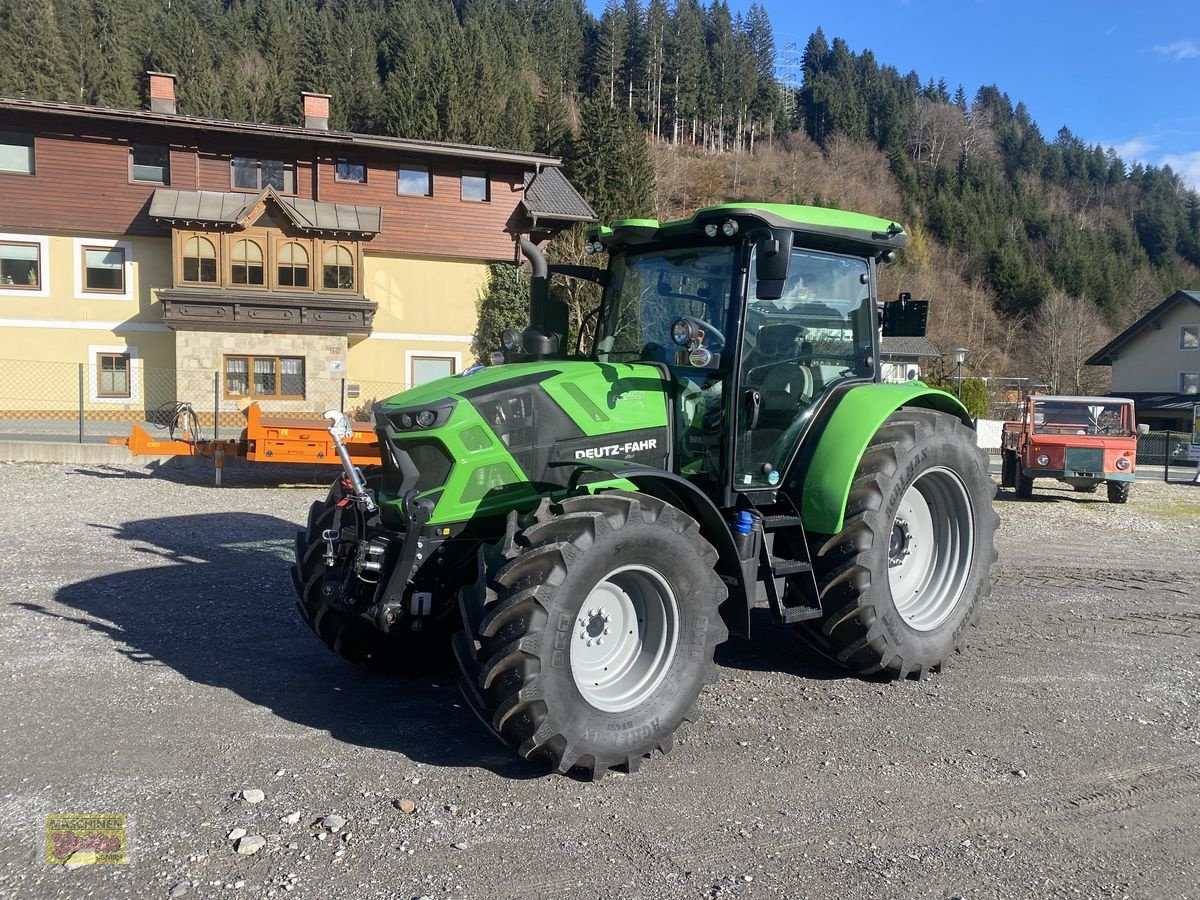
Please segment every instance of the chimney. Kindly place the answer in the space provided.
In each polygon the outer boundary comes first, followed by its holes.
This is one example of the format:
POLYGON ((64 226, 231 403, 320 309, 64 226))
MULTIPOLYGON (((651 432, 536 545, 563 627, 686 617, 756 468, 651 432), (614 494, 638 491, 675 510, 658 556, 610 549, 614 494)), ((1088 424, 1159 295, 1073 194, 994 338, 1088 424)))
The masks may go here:
POLYGON ((325 131, 329 131, 329 111, 330 95, 305 92, 301 92, 302 99, 305 128, 325 131))
POLYGON ((147 75, 149 83, 149 111, 159 113, 176 114, 177 110, 175 89, 177 77, 173 74, 152 71, 148 71, 147 75))

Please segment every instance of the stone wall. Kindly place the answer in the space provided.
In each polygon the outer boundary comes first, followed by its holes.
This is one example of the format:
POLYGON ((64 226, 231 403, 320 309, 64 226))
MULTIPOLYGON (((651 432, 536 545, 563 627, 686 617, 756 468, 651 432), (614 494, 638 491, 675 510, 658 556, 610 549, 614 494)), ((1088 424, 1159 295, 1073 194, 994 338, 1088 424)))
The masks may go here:
POLYGON ((342 407, 348 347, 346 337, 300 334, 227 333, 223 332, 179 331, 176 335, 176 366, 181 378, 186 373, 201 373, 224 372, 224 358, 231 355, 304 357, 305 363, 305 397, 302 401, 247 397, 243 398, 225 396, 223 375, 220 402, 223 422, 225 413, 235 413, 257 398, 265 413, 319 415, 327 409, 342 407))

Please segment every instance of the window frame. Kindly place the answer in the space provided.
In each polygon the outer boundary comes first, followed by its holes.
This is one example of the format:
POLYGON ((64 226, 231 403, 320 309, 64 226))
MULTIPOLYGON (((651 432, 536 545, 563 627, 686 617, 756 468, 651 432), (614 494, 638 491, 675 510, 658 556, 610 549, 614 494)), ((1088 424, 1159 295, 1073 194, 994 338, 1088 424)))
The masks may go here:
POLYGON ((293 237, 286 234, 276 234, 271 243, 272 252, 270 266, 270 278, 271 289, 278 291, 310 293, 314 291, 315 249, 313 240, 293 237), (286 244, 298 244, 308 255, 308 264, 309 282, 307 286, 285 285, 279 281, 280 258, 280 251, 286 244))
POLYGON ((307 380, 308 370, 306 356, 266 354, 226 353, 221 357, 221 386, 223 399, 233 401, 250 398, 286 401, 305 401, 307 394, 307 380), (254 364, 255 360, 272 360, 274 365, 276 392, 273 394, 259 393, 255 390, 254 377, 254 364), (301 364, 301 377, 303 381, 303 391, 300 395, 282 394, 282 363, 286 360, 299 360, 301 364), (243 394, 230 393, 228 378, 228 362, 233 359, 243 359, 247 361, 247 393, 243 394))
POLYGON ((94 354, 96 373, 95 383, 97 399, 132 399, 132 355, 128 352, 99 351, 94 354), (107 358, 124 360, 125 393, 105 391, 102 384, 103 378, 103 361, 107 358))
POLYGON ((230 156, 230 178, 231 192, 259 193, 264 189, 262 163, 279 163, 283 168, 285 176, 283 189, 275 188, 280 195, 297 196, 298 174, 298 167, 295 161, 254 156, 230 156), (237 161, 254 162, 256 174, 256 187, 250 187, 238 186, 236 181, 237 161), (290 171, 291 178, 291 188, 287 188, 287 175, 290 171))
POLYGON ((1200 397, 1200 371, 1180 371, 1178 382, 1179 394, 1187 396, 1196 396, 1200 397), (1196 391, 1190 391, 1185 389, 1185 379, 1190 377, 1196 378, 1196 391))
POLYGON ((127 276, 126 269, 129 259, 126 247, 118 245, 110 246, 83 243, 78 246, 78 260, 80 267, 80 279, 81 293, 92 294, 125 296, 128 291, 127 276), (121 285, 117 288, 105 288, 93 287, 88 284, 88 277, 89 267, 87 263, 87 255, 88 251, 111 252, 121 252, 121 285))
POLYGON ((397 165, 397 175, 396 190, 397 196, 420 198, 432 198, 434 194, 434 182, 432 166, 428 163, 404 162, 397 165), (422 193, 418 193, 407 191, 401 189, 401 173, 406 171, 414 173, 423 169, 426 179, 426 190, 422 193))
POLYGON ((335 156, 333 160, 334 180, 337 183, 352 184, 367 184, 369 180, 369 169, 364 158, 350 155, 348 156, 335 156), (343 178, 340 174, 340 168, 342 164, 358 166, 362 169, 362 179, 343 178))
POLYGON ((1182 351, 1200 351, 1200 324, 1180 325, 1179 349, 1182 351), (1195 343, 1191 346, 1187 346, 1185 339, 1185 335, 1189 330, 1195 332, 1195 343))
POLYGON ((224 258, 223 240, 220 233, 189 231, 176 231, 178 243, 175 257, 176 279, 175 283, 179 286, 204 287, 222 287, 222 270, 224 258), (191 281, 185 279, 185 258, 184 254, 186 246, 194 238, 199 238, 205 240, 214 248, 214 269, 215 277, 213 281, 191 281))
MULTIPOLYGON (((319 290, 350 294, 358 293, 358 287, 361 282, 359 245, 354 241, 320 241, 320 286, 319 290), (352 284, 350 288, 334 287, 327 287, 325 283, 325 255, 327 251, 336 247, 344 247, 350 253, 351 259, 350 269, 352 276, 352 284)), ((314 290, 318 289, 314 285, 314 290)))
POLYGON ((460 201, 470 203, 491 203, 490 177, 486 169, 471 169, 463 168, 460 174, 460 201), (481 180, 483 182, 484 196, 480 198, 466 196, 465 187, 468 178, 481 180))
POLYGON ((6 139, 17 137, 28 138, 29 162, 28 170, 0 168, 0 175, 14 175, 31 177, 37 174, 36 149, 36 135, 31 132, 0 130, 0 144, 7 144, 11 146, 26 146, 6 139))
MULTIPOLYGON (((221 273, 225 278, 223 285, 233 290, 269 290, 269 276, 270 262, 266 238, 256 233, 235 232, 227 235, 227 241, 226 264, 221 273), (261 255, 262 275, 262 283, 242 282, 234 282, 233 271, 235 263, 234 250, 243 240, 257 246, 261 255)), ((247 278, 249 273, 249 265, 247 261, 247 278)))
POLYGON ((169 186, 171 182, 171 153, 169 145, 150 144, 141 142, 129 142, 128 167, 128 179, 130 184, 142 184, 162 186, 169 186), (135 148, 149 148, 160 149, 165 152, 165 163, 163 167, 163 181, 142 179, 135 176, 135 148))
POLYGON ((0 234, 0 246, 31 247, 35 249, 36 255, 37 283, 32 285, 6 284, 0 284, 0 291, 6 294, 27 295, 44 295, 43 261, 44 251, 43 242, 35 240, 15 240, 0 234))
POLYGON ((451 375, 462 373, 462 353, 458 351, 418 350, 405 350, 405 366, 409 387, 416 386, 415 377, 415 362, 422 360, 449 360, 452 365, 451 375))

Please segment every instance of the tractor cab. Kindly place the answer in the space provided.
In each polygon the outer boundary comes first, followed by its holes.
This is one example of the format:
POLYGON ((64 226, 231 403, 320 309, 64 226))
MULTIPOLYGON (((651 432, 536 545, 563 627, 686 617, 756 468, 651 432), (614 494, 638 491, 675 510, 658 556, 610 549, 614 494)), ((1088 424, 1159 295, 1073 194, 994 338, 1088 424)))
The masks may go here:
POLYGON ((610 255, 591 355, 598 362, 653 362, 666 371, 670 382, 676 471, 729 502, 735 492, 775 488, 781 483, 816 408, 841 386, 877 380, 878 336, 874 264, 906 240, 899 226, 873 217, 805 207, 745 207, 730 205, 702 211, 689 220, 662 226, 646 219, 620 223, 589 233, 588 250, 610 255))

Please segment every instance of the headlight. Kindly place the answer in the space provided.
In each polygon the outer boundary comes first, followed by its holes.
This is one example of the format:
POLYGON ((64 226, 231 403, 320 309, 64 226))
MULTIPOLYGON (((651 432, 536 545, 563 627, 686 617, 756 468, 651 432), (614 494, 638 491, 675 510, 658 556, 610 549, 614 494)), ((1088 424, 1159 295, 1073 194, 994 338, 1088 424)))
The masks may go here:
POLYGON ((518 350, 521 346, 522 340, 522 336, 521 332, 514 328, 505 328, 502 334, 502 344, 505 350, 512 351, 518 350))
POLYGON ((496 366, 501 365, 506 361, 503 353, 499 351, 493 351, 488 358, 491 365, 496 366))
POLYGON ((684 347, 695 341, 698 336, 698 329, 694 322, 685 318, 679 318, 672 324, 671 335, 673 342, 679 346, 684 347))
POLYGON ((413 426, 413 418, 411 414, 407 413, 401 413, 399 417, 399 423, 403 429, 411 429, 413 426))
POLYGON ((431 426, 435 423, 437 416, 433 410, 422 410, 416 414, 415 420, 418 426, 422 428, 427 428, 431 426))
POLYGON ((1050 464, 1050 459, 1048 455, 1044 454, 1039 454, 1036 459, 1037 464, 1041 467, 1046 467, 1050 464))
POLYGON ((1116 466, 1118 469, 1123 471, 1129 469, 1131 464, 1129 459, 1126 457, 1119 457, 1116 462, 1116 466))

